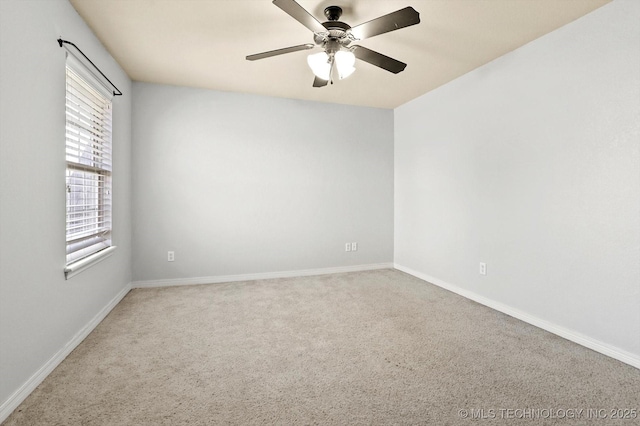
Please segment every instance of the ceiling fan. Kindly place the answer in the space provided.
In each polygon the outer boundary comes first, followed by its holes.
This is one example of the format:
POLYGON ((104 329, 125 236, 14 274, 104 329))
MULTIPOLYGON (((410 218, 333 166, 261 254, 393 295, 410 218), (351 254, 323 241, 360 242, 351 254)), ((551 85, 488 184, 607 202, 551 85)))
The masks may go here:
POLYGON ((407 64, 377 52, 358 45, 350 45, 355 41, 373 37, 385 33, 420 23, 419 13, 410 6, 353 27, 339 20, 343 10, 337 6, 329 6, 323 11, 328 21, 321 23, 294 0, 272 0, 274 4, 313 32, 314 36, 314 44, 309 43, 246 56, 247 60, 252 61, 289 53, 321 47, 324 51, 309 55, 307 61, 315 76, 313 87, 322 87, 333 81, 333 76, 337 73, 339 79, 346 78, 353 73, 356 58, 396 74, 404 70, 407 64))

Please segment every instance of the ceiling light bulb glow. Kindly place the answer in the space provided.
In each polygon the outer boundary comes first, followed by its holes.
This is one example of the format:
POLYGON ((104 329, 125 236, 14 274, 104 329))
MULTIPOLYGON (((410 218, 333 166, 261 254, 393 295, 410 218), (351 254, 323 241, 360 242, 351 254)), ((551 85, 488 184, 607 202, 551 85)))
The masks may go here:
POLYGON ((321 53, 312 54, 308 56, 307 61, 309 66, 315 75, 319 78, 328 81, 330 78, 331 68, 331 64, 329 60, 329 55, 325 52, 319 52, 321 53))
POLYGON ((354 63, 355 65, 355 56, 353 52, 341 50, 335 53, 335 62, 338 73, 340 79, 348 78, 355 70, 354 63))

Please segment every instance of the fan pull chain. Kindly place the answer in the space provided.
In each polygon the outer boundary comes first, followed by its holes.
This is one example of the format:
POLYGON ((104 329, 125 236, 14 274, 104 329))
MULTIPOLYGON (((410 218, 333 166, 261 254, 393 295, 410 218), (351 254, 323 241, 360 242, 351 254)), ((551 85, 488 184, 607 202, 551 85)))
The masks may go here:
POLYGON ((330 67, 330 71, 329 75, 330 79, 330 84, 332 85, 334 84, 333 79, 334 70, 335 62, 335 56, 331 56, 330 61, 331 66, 330 67))

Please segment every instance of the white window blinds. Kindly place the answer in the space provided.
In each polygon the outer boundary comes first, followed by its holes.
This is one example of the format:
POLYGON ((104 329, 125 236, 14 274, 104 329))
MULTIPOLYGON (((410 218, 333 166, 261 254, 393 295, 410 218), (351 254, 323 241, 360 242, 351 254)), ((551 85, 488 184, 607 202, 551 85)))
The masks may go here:
POLYGON ((68 265, 111 246, 111 174, 112 170, 111 147, 112 112, 111 93, 77 60, 70 53, 67 57, 66 72, 66 255, 66 261, 68 265))

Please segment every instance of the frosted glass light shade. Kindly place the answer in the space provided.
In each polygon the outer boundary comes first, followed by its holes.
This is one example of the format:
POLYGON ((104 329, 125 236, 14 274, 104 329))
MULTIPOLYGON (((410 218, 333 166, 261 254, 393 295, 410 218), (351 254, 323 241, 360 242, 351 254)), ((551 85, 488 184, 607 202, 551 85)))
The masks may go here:
MULTIPOLYGON (((325 52, 318 53, 309 55, 307 59, 309 66, 317 77, 324 80, 329 81, 331 78, 332 65, 330 56, 325 52)), ((336 69, 338 73, 339 79, 344 79, 351 75, 355 70, 355 55, 350 51, 341 50, 335 53, 333 60, 336 69)))
POLYGON ((352 74, 355 70, 354 63, 355 65, 355 55, 350 51, 342 51, 342 50, 335 53, 335 62, 338 73, 340 79, 346 78, 352 74))
POLYGON ((321 53, 312 54, 308 56, 307 60, 309 66, 315 75, 319 78, 327 81, 330 80, 331 65, 329 61, 329 55, 325 52, 319 52, 321 53))

